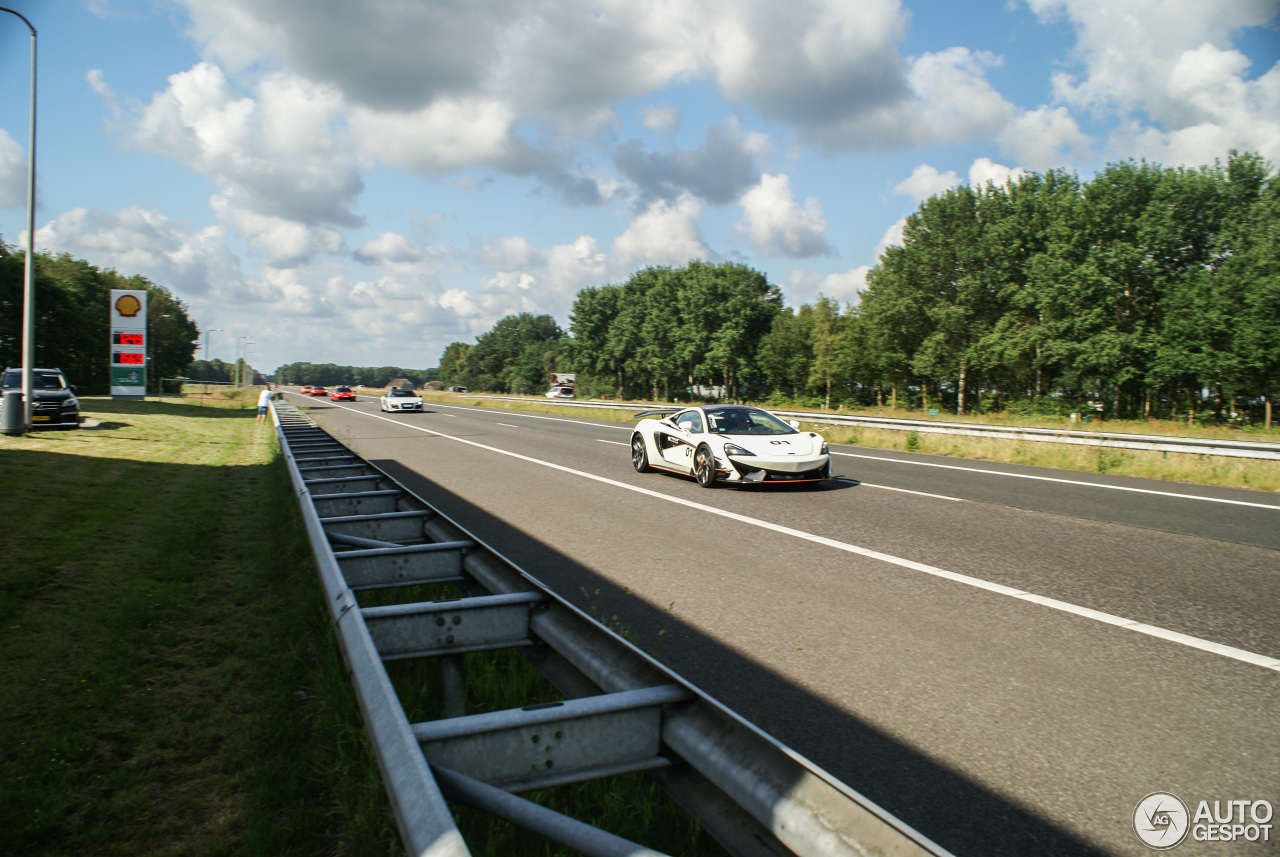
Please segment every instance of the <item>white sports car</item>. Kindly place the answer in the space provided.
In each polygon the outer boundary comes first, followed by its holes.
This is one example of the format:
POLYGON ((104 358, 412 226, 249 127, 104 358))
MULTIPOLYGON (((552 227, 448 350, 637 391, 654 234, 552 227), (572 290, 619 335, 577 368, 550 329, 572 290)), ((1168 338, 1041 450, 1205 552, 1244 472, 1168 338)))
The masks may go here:
POLYGON ((642 473, 660 469, 694 477, 702 487, 711 488, 718 482, 734 484, 816 482, 830 478, 830 456, 826 442, 819 434, 798 431, 798 423, 788 423, 761 409, 736 405, 717 405, 674 409, 656 409, 635 414, 640 419, 631 438, 631 456, 635 471, 642 473))
POLYGON ((381 412, 393 411, 424 411, 424 402, 413 390, 400 388, 392 388, 383 396, 379 400, 381 412))

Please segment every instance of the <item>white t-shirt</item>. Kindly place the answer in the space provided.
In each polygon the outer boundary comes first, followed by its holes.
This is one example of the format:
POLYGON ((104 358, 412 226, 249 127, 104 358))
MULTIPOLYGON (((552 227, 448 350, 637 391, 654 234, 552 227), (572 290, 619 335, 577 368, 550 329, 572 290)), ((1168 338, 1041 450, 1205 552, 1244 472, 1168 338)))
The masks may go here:
POLYGON ((268 388, 262 390, 260 393, 257 405, 259 407, 267 407, 274 395, 271 390, 268 388))

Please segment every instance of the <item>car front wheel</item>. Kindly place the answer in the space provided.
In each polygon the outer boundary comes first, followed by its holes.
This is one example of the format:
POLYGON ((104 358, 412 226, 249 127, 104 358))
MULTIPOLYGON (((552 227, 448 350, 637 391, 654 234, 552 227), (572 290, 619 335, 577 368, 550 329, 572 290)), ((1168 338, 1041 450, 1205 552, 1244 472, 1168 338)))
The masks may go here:
POLYGON ((698 448, 694 456, 694 474, 699 485, 705 488, 714 488, 716 479, 715 459, 709 447, 703 445, 698 448))
POLYGON ((647 457, 647 452, 643 437, 638 433, 633 436, 631 443, 631 456, 634 469, 639 473, 646 473, 651 472, 647 457))

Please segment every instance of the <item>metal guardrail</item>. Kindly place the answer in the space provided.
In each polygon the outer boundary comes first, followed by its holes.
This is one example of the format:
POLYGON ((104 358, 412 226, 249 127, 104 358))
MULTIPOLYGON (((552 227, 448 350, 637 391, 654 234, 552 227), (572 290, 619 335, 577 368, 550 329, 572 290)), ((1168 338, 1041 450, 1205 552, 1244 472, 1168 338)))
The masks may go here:
MULTIPOLYGON (((1199 438, 1020 427, 989 426, 978 424, 884 418, 846 414, 769 410, 776 415, 817 425, 847 425, 898 430, 1039 442, 1045 442, 1271 460, 1280 460, 1280 444, 1259 441, 1211 440, 1199 438)), ((648 404, 555 400, 483 395, 474 398, 550 404, 562 406, 619 410, 629 410, 652 407, 648 404)))
POLYGON ((650 850, 516 796, 516 792, 645 771, 735 857, 910 855, 947 855, 937 845, 708 696, 562 599, 376 467, 361 459, 287 402, 274 402, 273 419, 313 549, 333 622, 406 850, 415 857, 456 857, 470 853, 449 812, 446 799, 478 807, 589 855, 657 855, 650 850), (461 653, 517 647, 565 697, 561 702, 466 716, 461 653), (410 724, 382 664, 404 658, 435 658, 441 667, 445 719, 410 724), (461 599, 361 608, 358 593, 368 589, 451 582, 468 594, 461 599), (530 737, 556 735, 555 742, 530 737))

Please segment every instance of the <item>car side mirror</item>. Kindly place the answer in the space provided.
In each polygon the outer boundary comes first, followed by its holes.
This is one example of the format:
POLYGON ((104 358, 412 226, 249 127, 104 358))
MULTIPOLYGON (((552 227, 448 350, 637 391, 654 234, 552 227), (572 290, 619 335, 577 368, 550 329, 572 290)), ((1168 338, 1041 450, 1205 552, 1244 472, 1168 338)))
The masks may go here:
POLYGON ((77 390, 76 385, 68 385, 68 387, 73 393, 77 392, 77 390))

